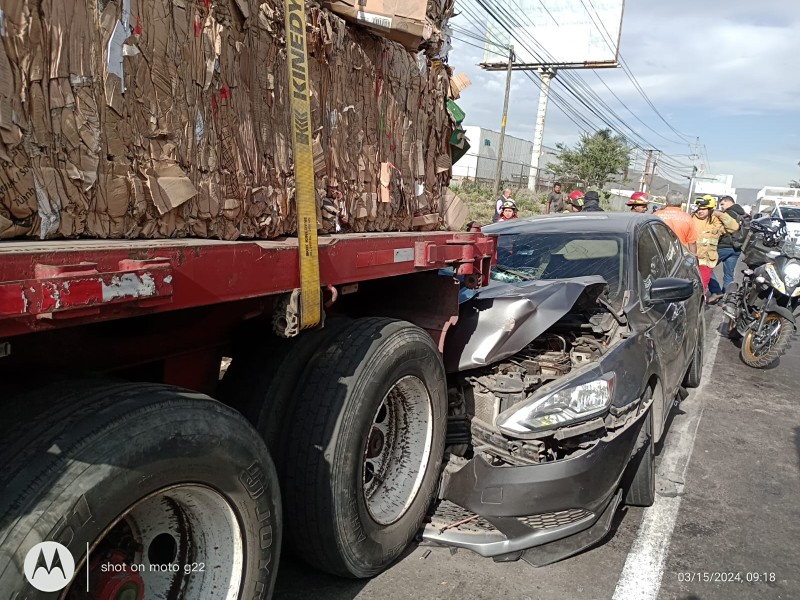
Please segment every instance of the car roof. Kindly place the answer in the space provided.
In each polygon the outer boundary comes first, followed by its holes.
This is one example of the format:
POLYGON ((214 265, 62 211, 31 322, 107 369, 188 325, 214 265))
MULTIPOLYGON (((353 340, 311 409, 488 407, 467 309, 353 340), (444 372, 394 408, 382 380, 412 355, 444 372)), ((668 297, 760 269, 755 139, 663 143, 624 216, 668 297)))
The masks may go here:
POLYGON ((637 224, 649 222, 660 221, 657 217, 645 214, 629 212, 592 212, 588 213, 577 213, 550 215, 540 215, 491 224, 481 228, 481 233, 492 234, 514 234, 542 232, 587 233, 631 233, 637 224))

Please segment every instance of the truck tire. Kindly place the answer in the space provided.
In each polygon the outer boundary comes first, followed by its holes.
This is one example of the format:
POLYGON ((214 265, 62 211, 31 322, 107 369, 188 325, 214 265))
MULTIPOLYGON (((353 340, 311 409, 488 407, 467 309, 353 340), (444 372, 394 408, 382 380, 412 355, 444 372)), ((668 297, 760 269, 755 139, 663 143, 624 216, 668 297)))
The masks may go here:
POLYGON ((291 421, 282 486, 286 516, 287 538, 296 554, 316 568, 343 577, 364 578, 378 574, 400 555, 418 531, 438 484, 446 431, 447 399, 444 367, 438 349, 429 335, 410 323, 382 318, 367 318, 353 322, 337 336, 305 371, 291 421))
POLYGON ((278 469, 282 467, 283 440, 286 429, 286 420, 293 402, 294 394, 306 365, 314 361, 314 356, 324 350, 329 340, 353 321, 343 317, 327 317, 324 328, 303 332, 295 338, 284 339, 273 336, 256 336, 238 348, 231 364, 220 385, 217 395, 220 400, 242 413, 256 428, 261 435, 278 469))
POLYGON ((281 544, 281 517, 277 477, 267 450, 254 429, 238 413, 204 395, 163 385, 82 381, 51 385, 18 395, 4 405, 4 418, 0 430, 0 462, 4 472, 0 501, 0 588, 7 596, 32 599, 53 598, 59 590, 67 600, 114 598, 165 598, 204 600, 269 598, 274 585, 281 544))

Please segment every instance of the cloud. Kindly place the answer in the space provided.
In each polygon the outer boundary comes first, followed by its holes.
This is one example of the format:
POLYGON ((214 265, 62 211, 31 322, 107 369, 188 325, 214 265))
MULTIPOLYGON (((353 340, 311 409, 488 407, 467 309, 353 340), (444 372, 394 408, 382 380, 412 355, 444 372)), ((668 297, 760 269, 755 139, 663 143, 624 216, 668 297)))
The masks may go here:
MULTIPOLYGON (((714 160, 711 164, 716 173, 734 173, 735 185, 758 187, 781 184, 800 175, 797 127, 800 123, 800 81, 794 64, 800 53, 800 13, 797 0, 675 0, 660 3, 649 0, 626 0, 621 40, 621 57, 653 104, 672 126, 693 139, 698 135, 714 160)), ((544 143, 551 146, 558 142, 574 145, 583 131, 607 127, 565 89, 565 85, 623 132, 629 131, 584 89, 589 87, 639 136, 641 145, 667 151, 678 162, 685 163, 690 145, 664 124, 622 68, 559 73, 552 87, 544 143), (590 124, 570 113, 576 109, 590 124), (620 100, 616 100, 600 80, 600 77, 620 100)), ((458 103, 467 113, 466 123, 499 130, 506 73, 489 73, 476 66, 483 58, 482 50, 456 41, 449 61, 459 71, 466 71, 474 85, 465 91, 458 103)), ((533 139, 539 94, 538 84, 521 72, 514 72, 507 133, 526 139, 533 139)), ((485 25, 463 15, 455 21, 463 28, 480 31, 485 25)), ((475 0, 457 0, 457 6, 470 6, 475 15, 475 0)), ((480 47, 482 42, 456 35, 480 47)))

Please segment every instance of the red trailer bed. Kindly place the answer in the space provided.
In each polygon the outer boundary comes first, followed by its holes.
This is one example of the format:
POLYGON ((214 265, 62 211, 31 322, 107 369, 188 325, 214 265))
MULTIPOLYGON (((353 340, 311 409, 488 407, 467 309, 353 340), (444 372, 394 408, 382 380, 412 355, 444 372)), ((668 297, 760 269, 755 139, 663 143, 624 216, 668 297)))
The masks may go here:
MULTIPOLYGON (((299 287, 298 243, 296 237, 273 241, 221 241, 190 239, 170 240, 74 240, 3 242, 0 246, 0 338, 84 323, 176 310, 284 293, 299 287)), ((487 278, 494 241, 479 234, 428 232, 413 233, 350 234, 319 237, 320 280, 323 286, 360 282, 456 265, 460 274, 487 278)))

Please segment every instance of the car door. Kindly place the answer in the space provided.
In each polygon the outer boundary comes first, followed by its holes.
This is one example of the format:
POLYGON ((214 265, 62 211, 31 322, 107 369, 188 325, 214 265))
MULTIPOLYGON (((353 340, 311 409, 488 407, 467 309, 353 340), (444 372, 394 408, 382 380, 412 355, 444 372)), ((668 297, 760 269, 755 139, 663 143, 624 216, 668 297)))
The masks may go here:
POLYGON ((664 259, 668 276, 692 280, 698 293, 685 302, 676 303, 673 315, 673 324, 680 343, 680 355, 676 365, 678 376, 682 377, 689 365, 697 340, 700 325, 700 307, 699 300, 701 295, 699 291, 701 282, 694 274, 685 254, 681 243, 669 227, 659 222, 651 222, 650 226, 655 236, 664 259))
POLYGON ((668 276, 668 272, 661 251, 651 227, 644 223, 637 232, 637 270, 641 309, 649 324, 645 335, 652 340, 659 367, 658 369, 664 392, 663 415, 667 415, 682 375, 678 373, 683 340, 678 325, 681 312, 675 303, 648 304, 649 290, 657 279, 668 276))

